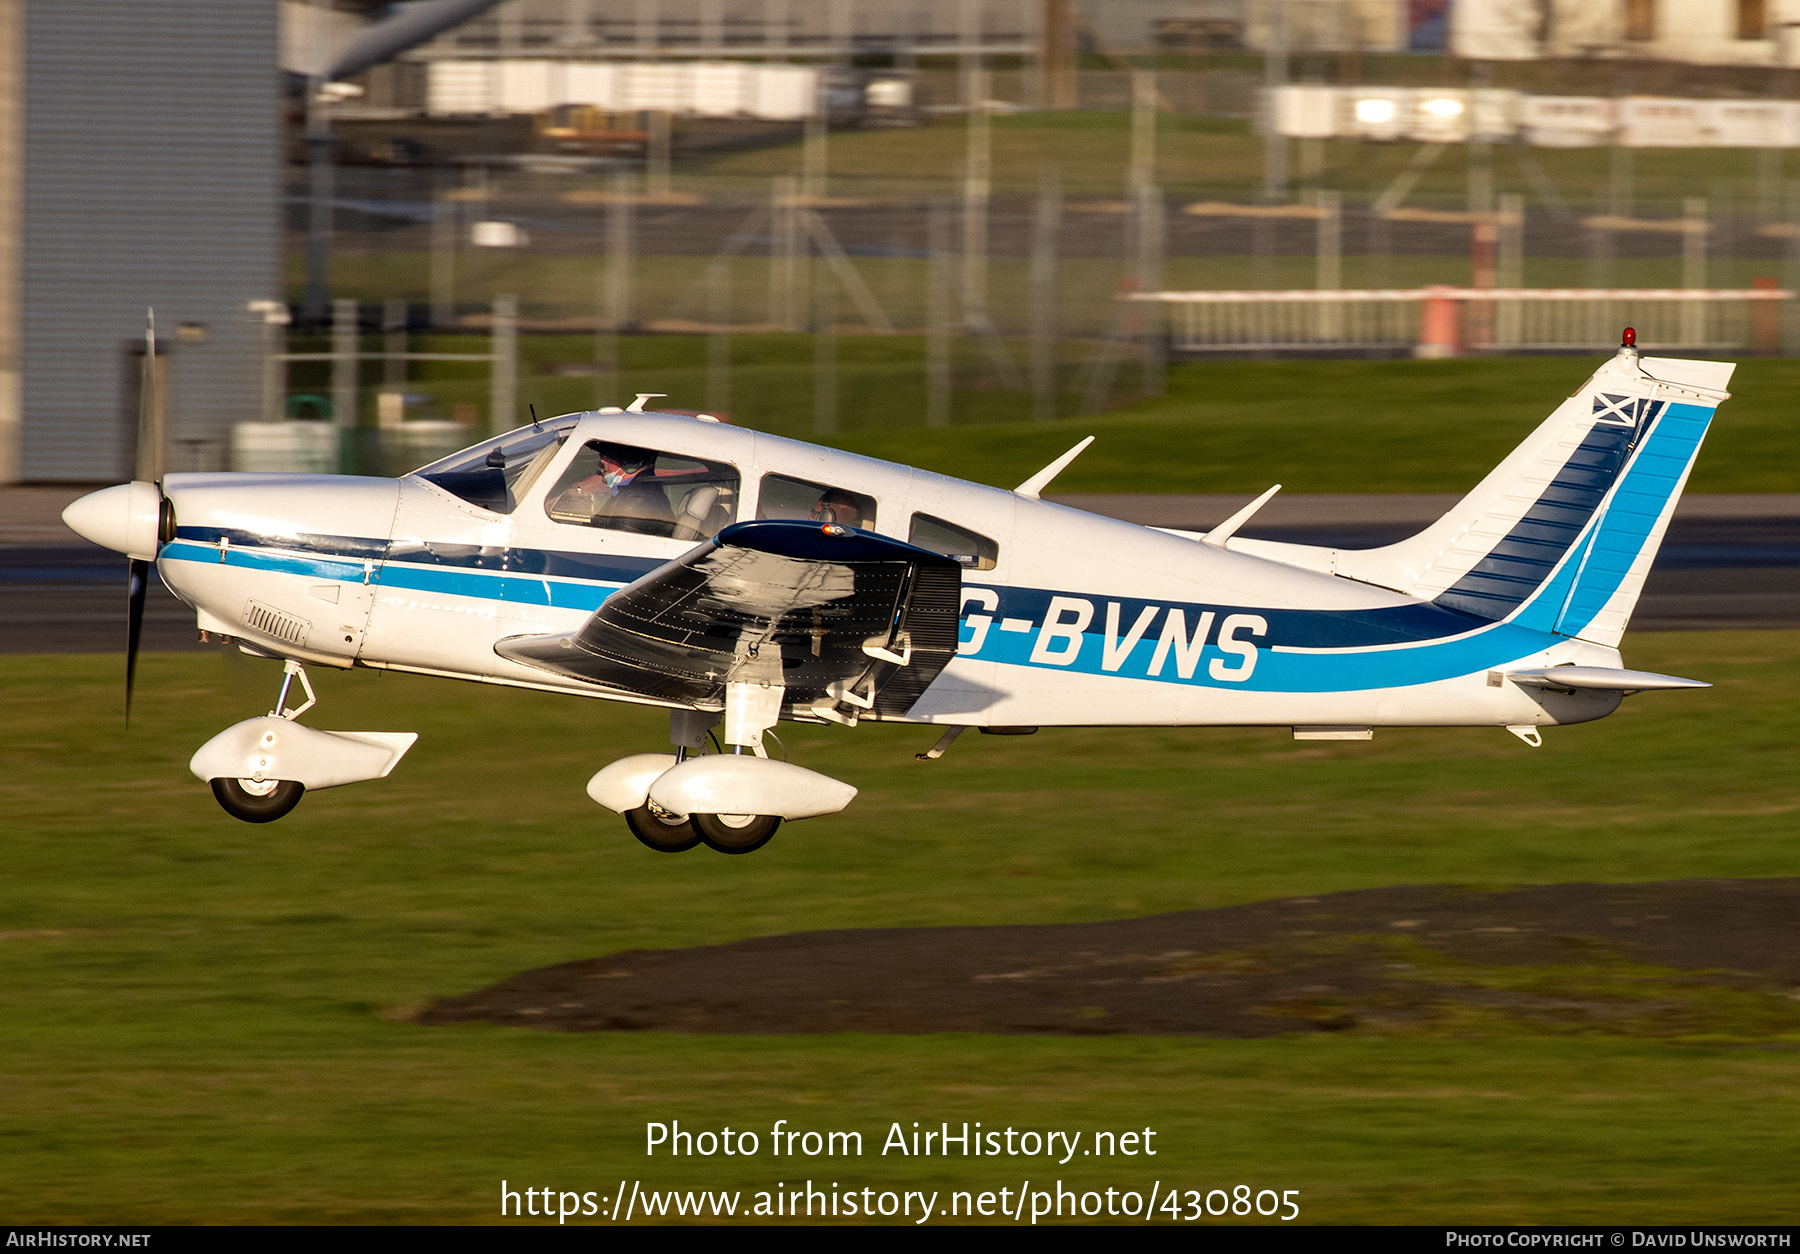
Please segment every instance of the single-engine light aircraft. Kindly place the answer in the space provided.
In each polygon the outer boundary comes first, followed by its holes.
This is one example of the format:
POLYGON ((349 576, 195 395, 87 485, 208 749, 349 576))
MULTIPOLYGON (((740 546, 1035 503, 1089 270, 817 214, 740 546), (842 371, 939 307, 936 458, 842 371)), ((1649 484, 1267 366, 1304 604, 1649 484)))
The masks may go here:
POLYGON ((326 732, 296 721, 313 703, 304 665, 380 668, 668 708, 670 751, 631 754, 598 770, 587 791, 653 850, 744 852, 763 846, 782 822, 842 811, 856 789, 767 752, 764 740, 782 720, 855 726, 865 720, 930 725, 943 735, 920 759, 938 758, 964 729, 1017 734, 1048 725, 1285 726, 1301 740, 1358 740, 1385 726, 1495 726, 1537 746, 1541 728, 1603 718, 1630 692, 1708 685, 1624 668, 1617 648, 1733 364, 1639 356, 1628 331, 1624 346, 1436 524, 1397 544, 1357 551, 1237 537, 1270 491, 1206 534, 1143 527, 1042 500, 1039 494, 1088 440, 1011 492, 692 416, 645 411, 645 402, 533 422, 395 479, 297 474, 150 473, 75 501, 63 517, 76 532, 133 559, 127 702, 149 562, 196 615, 200 632, 287 664, 274 710, 231 727, 200 748, 190 765, 232 816, 258 823, 287 814, 305 791, 386 776, 414 742, 412 733, 326 732), (309 699, 288 706, 295 679, 309 699))

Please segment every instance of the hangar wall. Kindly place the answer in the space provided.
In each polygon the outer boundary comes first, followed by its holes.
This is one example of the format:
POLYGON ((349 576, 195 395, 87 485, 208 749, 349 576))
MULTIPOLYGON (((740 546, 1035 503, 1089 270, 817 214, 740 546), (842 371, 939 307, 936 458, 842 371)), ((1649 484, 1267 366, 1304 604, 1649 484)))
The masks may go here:
MULTIPOLYGON (((224 468, 230 424, 260 415, 260 330, 245 306, 281 295, 281 144, 275 0, 0 0, 0 32, 10 23, 22 33, 22 83, 10 95, 11 110, 22 115, 19 149, 0 177, 20 190, 19 230, 8 240, 0 207, 0 249, 12 244, 19 278, 13 300, 0 295, 18 324, 18 420, 11 449, 0 447, 0 480, 109 482, 129 473, 134 450, 127 346, 142 339, 146 306, 157 310, 159 337, 168 347, 169 470, 224 468)), ((0 312, 0 389, 4 386, 6 312, 0 312)), ((4 397, 0 392, 0 446, 7 444, 4 397)), ((0 163, 4 153, 4 104, 0 104, 0 163)))

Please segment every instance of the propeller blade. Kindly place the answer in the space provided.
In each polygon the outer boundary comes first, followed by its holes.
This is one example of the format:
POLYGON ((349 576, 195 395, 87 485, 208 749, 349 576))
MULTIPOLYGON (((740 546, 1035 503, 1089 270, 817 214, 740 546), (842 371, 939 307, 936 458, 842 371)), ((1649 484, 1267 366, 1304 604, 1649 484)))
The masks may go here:
POLYGON ((148 561, 133 558, 129 562, 128 585, 129 598, 125 698, 125 725, 129 726, 136 666, 141 639, 150 565, 148 561))
POLYGON ((165 438, 163 397, 161 393, 157 357, 153 309, 148 309, 140 390, 140 406, 134 479, 159 484, 164 471, 165 438))

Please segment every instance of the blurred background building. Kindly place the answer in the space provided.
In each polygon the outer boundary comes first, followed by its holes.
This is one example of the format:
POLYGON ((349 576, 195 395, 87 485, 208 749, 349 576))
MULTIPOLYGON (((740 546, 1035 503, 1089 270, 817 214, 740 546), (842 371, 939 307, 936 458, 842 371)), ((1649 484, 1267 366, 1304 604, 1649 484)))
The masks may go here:
POLYGON ((281 119, 274 6, 229 0, 0 0, 0 180, 6 199, 0 227, 0 479, 99 481, 129 473, 146 308, 155 306, 159 338, 169 354, 166 381, 173 424, 172 468, 223 466, 228 428, 256 409, 261 387, 261 326, 247 305, 282 297, 281 119))
POLYGON ((1580 0, 1456 0, 1451 43, 1454 54, 1464 58, 1515 61, 1549 58, 1596 58, 1671 61, 1726 65, 1800 65, 1800 4, 1790 0, 1616 0, 1612 3, 1585 3, 1580 0))

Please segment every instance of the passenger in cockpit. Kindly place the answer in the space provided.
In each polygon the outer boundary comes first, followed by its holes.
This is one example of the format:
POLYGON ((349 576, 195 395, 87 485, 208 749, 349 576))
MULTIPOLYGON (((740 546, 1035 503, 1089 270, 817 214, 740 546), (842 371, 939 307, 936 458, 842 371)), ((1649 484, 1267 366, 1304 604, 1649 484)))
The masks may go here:
POLYGON ((856 528, 862 526, 861 510, 857 501, 850 493, 837 489, 829 489, 822 494, 811 510, 811 518, 818 522, 856 528))

